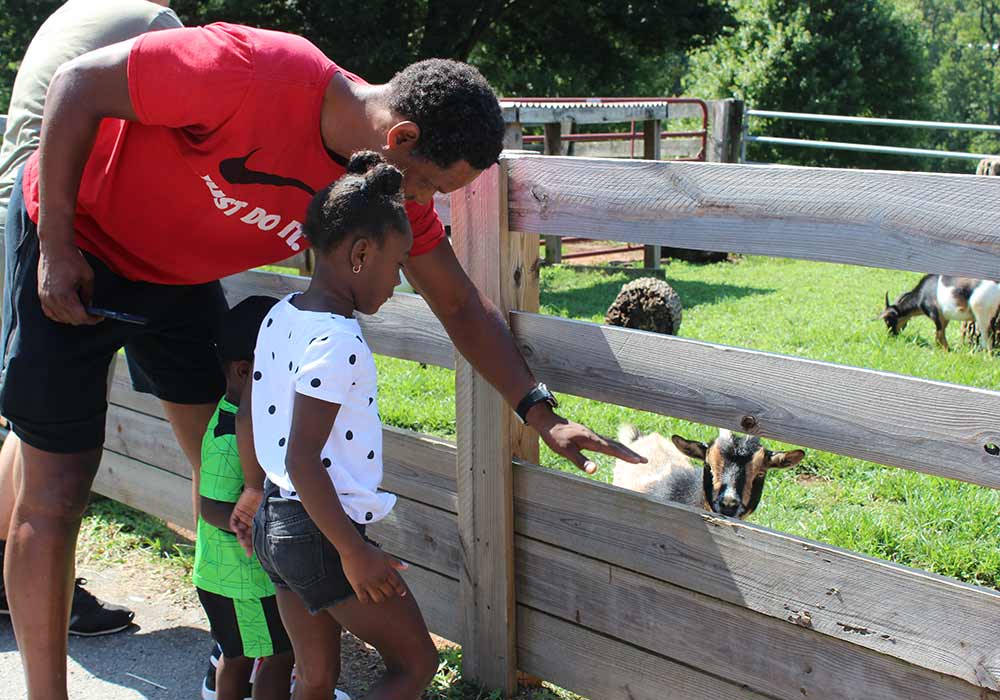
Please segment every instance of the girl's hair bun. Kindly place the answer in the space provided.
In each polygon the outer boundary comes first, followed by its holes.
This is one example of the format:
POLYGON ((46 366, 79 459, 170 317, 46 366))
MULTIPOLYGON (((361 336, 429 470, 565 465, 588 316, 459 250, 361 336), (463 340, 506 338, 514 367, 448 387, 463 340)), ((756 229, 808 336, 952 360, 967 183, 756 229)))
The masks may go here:
POLYGON ((399 194, 403 179, 402 172, 390 164, 382 162, 376 165, 369 171, 365 175, 366 186, 372 193, 388 196, 395 196, 399 194))
POLYGON ((370 194, 390 196, 398 195, 401 187, 403 177, 401 171, 386 162, 381 155, 373 151, 358 151, 352 155, 348 163, 347 170, 348 174, 359 176, 363 178, 362 191, 370 194))
POLYGON ((350 158, 347 167, 347 174, 363 175, 377 165, 385 162, 383 157, 374 151, 366 150, 355 152, 350 158))

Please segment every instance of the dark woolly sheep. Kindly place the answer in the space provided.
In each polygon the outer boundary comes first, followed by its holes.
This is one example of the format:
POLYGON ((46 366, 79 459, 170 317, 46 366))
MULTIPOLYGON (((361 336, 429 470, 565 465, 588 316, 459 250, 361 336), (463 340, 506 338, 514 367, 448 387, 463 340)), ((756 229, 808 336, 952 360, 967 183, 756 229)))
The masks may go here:
POLYGON ((606 313, 605 322, 610 325, 674 335, 678 332, 681 322, 682 310, 680 297, 672 287, 663 280, 652 278, 639 278, 624 285, 606 313))

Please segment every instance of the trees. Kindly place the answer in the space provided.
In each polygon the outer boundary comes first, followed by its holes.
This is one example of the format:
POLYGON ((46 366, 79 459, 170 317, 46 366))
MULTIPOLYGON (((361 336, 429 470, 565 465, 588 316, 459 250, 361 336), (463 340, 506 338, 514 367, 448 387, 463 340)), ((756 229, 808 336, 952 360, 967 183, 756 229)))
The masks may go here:
MULTIPOLYGON (((341 65, 373 81, 386 81, 401 67, 425 57, 443 57, 474 62, 501 93, 513 95, 619 94, 662 93, 678 89, 686 51, 710 40, 728 20, 722 0, 632 0, 627 4, 614 0, 436 0, 369 0, 363 4, 352 0, 173 0, 172 7, 187 25, 226 21, 287 31, 306 36, 341 65)), ((17 64, 34 32, 62 0, 0 0, 0 53, 7 61, 0 66, 0 113, 5 112, 17 64)))
POLYGON ((12 87, 19 63, 30 39, 41 24, 58 6, 62 4, 62 0, 0 0, 0 114, 6 113, 12 87))
MULTIPOLYGON (((913 118, 930 117, 927 101, 927 71, 918 30, 899 13, 881 0, 734 0, 737 27, 704 48, 694 51, 685 85, 688 92, 705 97, 739 97, 760 108, 850 115, 913 118)), ((904 161, 894 157, 800 149, 776 149, 766 146, 747 150, 750 159, 820 165, 879 167, 900 167, 904 161)), ((768 127, 769 135, 826 140, 886 142, 885 128, 831 125, 781 121, 768 127)), ((895 144, 906 145, 917 137, 894 129, 889 137, 895 144)))
MULTIPOLYGON (((995 0, 897 0, 904 9, 913 13, 920 23, 922 39, 928 54, 930 93, 929 104, 935 118, 942 121, 997 124, 1000 117, 1000 3, 995 0)), ((991 133, 936 132, 928 136, 928 142, 939 148, 950 150, 961 150, 989 154, 1000 154, 1000 138, 991 133)), ((967 162, 961 171, 968 172, 969 166, 967 162)))
POLYGON ((407 63, 432 56, 474 62, 501 93, 510 95, 627 94, 679 85, 678 56, 715 35, 728 19, 721 0, 674 0, 668 4, 654 0, 562 0, 415 0, 400 3, 387 0, 370 0, 362 5, 352 0, 174 0, 174 6, 186 24, 225 20, 304 34, 337 62, 373 81, 385 81, 407 63), (662 67, 674 69, 665 76, 662 67), (675 59, 662 61, 664 54, 675 59))

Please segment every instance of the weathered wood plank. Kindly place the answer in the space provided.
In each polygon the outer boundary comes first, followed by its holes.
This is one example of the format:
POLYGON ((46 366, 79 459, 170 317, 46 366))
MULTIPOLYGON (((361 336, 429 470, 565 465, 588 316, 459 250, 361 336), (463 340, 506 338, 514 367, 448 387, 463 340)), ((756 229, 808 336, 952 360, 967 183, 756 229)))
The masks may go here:
MULTIPOLYGON (((413 500, 452 512, 457 512, 457 498, 455 492, 455 447, 452 443, 411 431, 388 427, 383 430, 384 489, 413 500)), ((130 405, 144 405, 145 395, 117 386, 112 394, 113 403, 109 406, 106 447, 122 454, 190 479, 190 467, 178 445, 158 401, 154 399, 149 406, 156 413, 146 413, 131 409, 130 405)), ((128 384, 127 367, 122 366, 116 377, 128 384)))
MULTIPOLYGON (((456 372, 457 481, 459 500, 458 522, 461 540, 460 603, 465 617, 463 674, 510 695, 516 686, 515 610, 514 605, 512 472, 509 467, 517 434, 510 411, 500 394, 463 358, 458 358, 456 372)), ((512 250, 503 262, 504 236, 507 235, 503 162, 485 171, 476 181, 451 197, 455 251, 472 282, 507 315, 506 275, 514 271, 502 265, 517 262, 512 250)))
MULTIPOLYGON (((522 670, 545 679, 587 697, 603 700, 765 700, 766 696, 688 667, 523 606, 518 606, 518 651, 522 670)), ((724 674, 725 668, 716 670, 724 674)))
POLYGON ((705 163, 651 162, 511 155, 503 157, 510 162, 509 209, 511 230, 553 235, 574 235, 703 250, 720 250, 994 279, 1000 266, 1000 233, 995 225, 995 206, 1000 194, 999 179, 953 175, 705 163))
POLYGON ((177 442, 170 425, 166 420, 111 404, 108 408, 105 447, 124 456, 149 464, 187 479, 191 479, 191 467, 177 442))
POLYGON ((458 645, 462 643, 461 615, 456 603, 458 596, 458 584, 456 580, 412 564, 402 574, 420 608, 422 614, 429 630, 433 633, 458 645))
MULTIPOLYGON (((373 316, 358 314, 358 319, 364 331, 366 339, 376 353, 454 369, 454 347, 440 323, 422 298, 414 294, 397 293, 373 316)), ((223 286, 231 305, 248 296, 258 294, 282 297, 293 292, 306 290, 309 278, 257 271, 249 271, 223 279, 223 286)))
MULTIPOLYGON (((186 524, 194 521, 191 506, 191 480, 116 453, 106 450, 94 484, 94 492, 122 502, 168 522, 186 524)), ((462 633, 459 623, 459 611, 455 603, 458 595, 458 585, 455 579, 414 564, 426 547, 416 549, 408 547, 407 552, 398 552, 411 566, 402 574, 419 605, 430 630, 446 639, 460 643, 462 633), (415 551, 419 552, 417 557, 406 555, 415 551)), ((405 505, 398 524, 408 526, 413 519, 406 517, 409 503, 405 505)), ((456 532, 455 517, 451 516, 451 532, 456 532)), ((457 541, 457 533, 452 538, 457 541)))
POLYGON ((520 464, 515 469, 516 528, 518 533, 782 620, 807 613, 813 630, 997 692, 1000 688, 1000 652, 995 631, 1000 628, 1000 594, 829 546, 673 504, 658 503, 633 493, 563 473, 520 464))
POLYGON ((105 449, 100 468, 94 482, 93 491, 119 501, 161 519, 188 527, 193 521, 191 479, 176 474, 105 449))
POLYGON ((383 489, 452 513, 457 513, 456 476, 456 449, 454 444, 447 441, 410 431, 385 426, 383 430, 383 460, 384 472, 383 489))
POLYGON ((518 603, 691 666, 722 675, 728 680, 784 700, 819 699, 842 700, 938 700, 942 698, 982 700, 982 690, 956 678, 929 671, 889 656, 808 630, 797 611, 789 611, 789 621, 781 621, 599 561, 519 536, 516 543, 518 603))
POLYGON ((515 312, 511 324, 532 370, 551 386, 577 395, 751 433, 809 447, 993 487, 1000 488, 1000 457, 987 453, 985 445, 1000 442, 1000 392, 719 345, 658 334, 515 312))
POLYGON ((119 354, 116 358, 114 375, 109 396, 109 403, 153 416, 166 419, 162 404, 154 395, 137 392, 132 389, 132 382, 125 357, 119 354))
POLYGON ((460 554, 457 520, 456 515, 404 498, 398 498, 393 511, 383 520, 369 526, 368 531, 371 537, 382 545, 385 551, 406 562, 412 562, 422 567, 453 578, 458 577, 460 554))

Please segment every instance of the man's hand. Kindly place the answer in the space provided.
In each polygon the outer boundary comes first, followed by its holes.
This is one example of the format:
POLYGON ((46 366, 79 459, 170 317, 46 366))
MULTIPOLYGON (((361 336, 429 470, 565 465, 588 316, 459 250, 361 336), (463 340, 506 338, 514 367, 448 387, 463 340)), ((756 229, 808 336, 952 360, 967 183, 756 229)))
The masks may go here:
POLYGON ((74 325, 93 325, 101 321, 100 317, 89 315, 85 309, 85 304, 89 304, 93 295, 94 271, 74 244, 67 245, 41 245, 38 269, 38 293, 44 313, 47 317, 56 322, 74 325))
POLYGON ((598 465, 583 454, 583 450, 603 453, 630 463, 647 463, 646 459, 614 440, 601 437, 583 425, 567 420, 556 414, 547 404, 539 403, 532 407, 527 414, 528 424, 538 432, 542 440, 556 453, 572 462, 586 474, 595 474, 598 465))
POLYGON ((408 592, 398 572, 409 567, 369 543, 365 542, 358 549, 340 554, 345 575, 361 603, 380 603, 396 595, 404 598, 408 592))
POLYGON ((252 530, 252 522, 255 514, 263 499, 263 489, 245 487, 238 500, 234 506, 229 520, 230 530, 234 533, 249 557, 253 555, 252 530))

